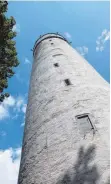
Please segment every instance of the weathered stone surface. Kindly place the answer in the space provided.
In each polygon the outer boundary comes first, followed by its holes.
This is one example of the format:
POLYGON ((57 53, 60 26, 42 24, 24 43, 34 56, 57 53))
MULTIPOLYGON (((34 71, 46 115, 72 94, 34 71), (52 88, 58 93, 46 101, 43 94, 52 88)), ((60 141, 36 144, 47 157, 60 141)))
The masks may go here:
MULTIPOLYGON (((109 172, 109 85, 94 69, 87 61, 83 58, 65 41, 59 38, 47 38, 38 45, 35 51, 34 61, 32 69, 32 73, 30 83, 28 105, 26 115, 26 123, 24 132, 23 147, 18 184, 108 184, 109 172), (89 113, 91 121, 97 130, 94 133, 92 129, 84 136, 75 117, 85 113, 89 113), (69 79, 72 85, 66 86, 64 80, 69 79), (54 67, 54 63, 58 63, 60 67, 54 67)), ((52 35, 44 35, 46 37, 52 35)))

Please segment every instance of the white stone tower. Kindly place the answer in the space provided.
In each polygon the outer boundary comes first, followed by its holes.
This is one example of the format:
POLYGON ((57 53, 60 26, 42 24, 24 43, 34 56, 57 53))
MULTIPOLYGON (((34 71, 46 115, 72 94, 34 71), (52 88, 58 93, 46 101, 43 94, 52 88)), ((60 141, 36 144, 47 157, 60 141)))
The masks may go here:
POLYGON ((65 38, 58 34, 51 33, 41 36, 36 42, 33 50, 34 60, 30 83, 28 105, 26 115, 26 121, 24 133, 22 153, 18 183, 19 184, 109 184, 109 99, 109 84, 97 73, 93 67, 72 48, 65 38))

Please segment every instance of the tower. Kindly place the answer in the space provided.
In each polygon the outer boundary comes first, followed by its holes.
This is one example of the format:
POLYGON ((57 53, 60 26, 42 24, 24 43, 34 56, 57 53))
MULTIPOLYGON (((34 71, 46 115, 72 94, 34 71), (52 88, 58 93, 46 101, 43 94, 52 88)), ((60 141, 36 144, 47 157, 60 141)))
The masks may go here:
POLYGON ((97 73, 93 67, 72 48, 64 37, 58 34, 49 33, 42 36, 36 41, 33 51, 34 60, 32 70, 29 91, 28 103, 26 115, 26 120, 24 134, 21 160, 18 184, 94 184, 108 184, 109 174, 109 84, 97 73))

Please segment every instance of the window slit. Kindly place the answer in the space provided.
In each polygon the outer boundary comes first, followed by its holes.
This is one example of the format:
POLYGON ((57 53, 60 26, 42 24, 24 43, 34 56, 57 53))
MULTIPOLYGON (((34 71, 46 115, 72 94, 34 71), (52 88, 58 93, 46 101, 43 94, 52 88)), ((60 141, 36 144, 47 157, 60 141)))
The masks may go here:
POLYGON ((69 79, 66 79, 64 80, 66 85, 69 86, 67 85, 71 85, 71 83, 69 79))

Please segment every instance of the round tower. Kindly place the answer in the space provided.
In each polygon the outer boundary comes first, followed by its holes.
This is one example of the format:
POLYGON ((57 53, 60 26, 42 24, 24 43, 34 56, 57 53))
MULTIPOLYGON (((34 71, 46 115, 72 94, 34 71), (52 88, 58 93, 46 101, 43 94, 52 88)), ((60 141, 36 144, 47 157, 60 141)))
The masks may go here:
POLYGON ((28 103, 26 115, 26 121, 25 125, 23 143, 21 160, 18 184, 109 184, 109 106, 109 85, 95 70, 75 49, 73 49, 65 38, 57 33, 57 34, 50 33, 42 36, 36 41, 33 51, 34 62, 33 63, 29 91, 28 103))

